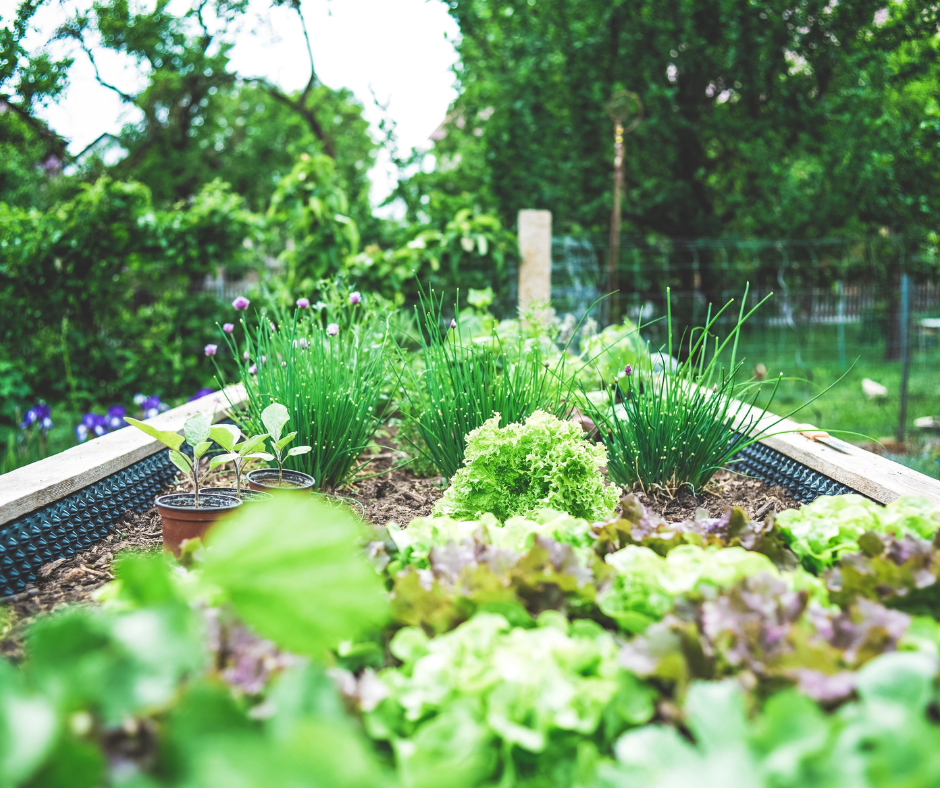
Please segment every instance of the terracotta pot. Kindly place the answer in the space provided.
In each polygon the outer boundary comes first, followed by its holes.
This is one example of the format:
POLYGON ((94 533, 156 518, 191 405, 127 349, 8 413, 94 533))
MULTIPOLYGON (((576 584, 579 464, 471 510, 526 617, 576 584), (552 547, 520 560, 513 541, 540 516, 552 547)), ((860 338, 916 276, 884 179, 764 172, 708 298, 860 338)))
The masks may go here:
POLYGON ((301 472, 290 470, 284 470, 282 476, 283 486, 278 486, 278 470, 269 468, 251 470, 245 475, 250 489, 275 494, 291 492, 309 493, 313 489, 315 482, 314 477, 301 472))
MULTIPOLYGON (((250 489, 247 484, 242 486, 240 495, 242 502, 249 503, 261 502, 273 498, 270 493, 250 489)), ((233 496, 234 497, 239 497, 235 487, 214 487, 205 489, 214 493, 220 493, 233 496)))
POLYGON ((241 506, 242 502, 233 495, 213 492, 209 487, 201 491, 199 497, 199 507, 195 508, 195 493, 177 493, 160 496, 154 501, 161 516, 164 549, 179 557, 182 541, 203 536, 213 523, 220 517, 241 506))

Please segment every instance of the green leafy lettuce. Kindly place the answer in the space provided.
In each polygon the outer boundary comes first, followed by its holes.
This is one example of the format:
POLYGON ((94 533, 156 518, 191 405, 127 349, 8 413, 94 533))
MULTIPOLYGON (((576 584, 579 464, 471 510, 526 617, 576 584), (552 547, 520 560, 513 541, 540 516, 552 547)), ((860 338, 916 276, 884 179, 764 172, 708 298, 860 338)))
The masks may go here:
MULTIPOLYGON (((553 612, 542 614, 535 629, 514 628, 503 616, 482 613, 448 633, 431 639, 419 627, 400 630, 391 641, 390 650, 403 664, 379 672, 386 696, 364 719, 371 736, 390 741, 403 774, 408 775, 414 761, 432 759, 446 763, 472 764, 478 779, 501 776, 506 785, 522 783, 527 772, 549 773, 557 769, 574 770, 581 747, 607 750, 614 737, 630 726, 646 722, 653 716, 653 691, 619 666, 615 638, 592 621, 570 622, 553 612), (431 739, 437 743, 435 748, 425 746, 431 739)), ((544 783, 563 785, 572 783, 570 772, 568 778, 544 783)))
POLYGON ((860 551, 859 538, 868 531, 884 534, 930 538, 940 529, 940 508, 925 498, 914 496, 902 497, 883 507, 861 495, 821 496, 811 503, 797 510, 787 510, 777 515, 776 522, 793 551, 807 569, 817 572, 832 565, 844 555, 860 551))
POLYGON ((535 411, 524 424, 514 423, 500 429, 498 414, 468 434, 464 466, 456 472, 443 498, 435 506, 435 513, 462 519, 473 519, 483 512, 489 512, 502 520, 548 508, 591 520, 607 518, 617 505, 619 490, 613 486, 606 486, 600 471, 606 464, 606 449, 584 440, 580 425, 559 419, 542 411, 535 411))

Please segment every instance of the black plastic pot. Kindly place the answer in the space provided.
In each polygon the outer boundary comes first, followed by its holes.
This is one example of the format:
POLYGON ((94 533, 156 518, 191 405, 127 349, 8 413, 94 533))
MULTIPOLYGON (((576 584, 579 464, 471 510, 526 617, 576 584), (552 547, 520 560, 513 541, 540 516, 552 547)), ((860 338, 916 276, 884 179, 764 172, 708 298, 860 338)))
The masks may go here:
POLYGON ((246 475, 249 489, 274 494, 296 492, 309 493, 313 489, 315 482, 314 477, 301 472, 290 470, 284 470, 281 475, 279 484, 279 473, 277 469, 266 468, 249 471, 246 475))
POLYGON ((156 499, 155 504, 161 516, 164 549, 171 552, 178 557, 184 540, 202 537, 217 519, 241 506, 242 502, 232 494, 217 493, 209 488, 199 493, 199 507, 195 507, 195 493, 176 493, 160 496, 156 499))
MULTIPOLYGON (((259 502, 272 499, 272 494, 255 490, 246 485, 241 488, 240 497, 242 502, 249 503, 259 502)), ((237 497, 238 494, 235 487, 215 487, 213 488, 205 488, 215 492, 237 497)))

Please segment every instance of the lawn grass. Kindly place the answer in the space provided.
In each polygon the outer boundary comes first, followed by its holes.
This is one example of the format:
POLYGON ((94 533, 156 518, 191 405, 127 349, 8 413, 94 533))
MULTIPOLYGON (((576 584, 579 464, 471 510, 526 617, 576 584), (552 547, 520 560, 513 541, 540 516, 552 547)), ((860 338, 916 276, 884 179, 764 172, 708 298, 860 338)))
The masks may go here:
MULTIPOLYGON (((746 360, 745 372, 752 373, 758 364, 764 364, 769 385, 782 372, 784 377, 771 408, 775 413, 785 413, 806 402, 844 375, 843 379, 828 392, 793 417, 800 421, 809 422, 831 432, 842 430, 860 433, 873 439, 895 436, 898 430, 902 365, 900 361, 885 361, 885 341, 862 343, 858 337, 859 331, 846 330, 845 363, 840 362, 837 329, 833 327, 820 327, 804 333, 802 348, 791 330, 783 328, 760 328, 749 331, 742 338, 737 353, 746 360), (889 396, 882 400, 871 399, 863 392, 862 381, 866 377, 887 387, 889 396)), ((915 342, 911 359, 907 419, 907 428, 911 435, 918 434, 913 425, 914 418, 940 414, 940 346, 922 348, 915 342)), ((767 385, 761 403, 767 400, 772 386, 767 385)))

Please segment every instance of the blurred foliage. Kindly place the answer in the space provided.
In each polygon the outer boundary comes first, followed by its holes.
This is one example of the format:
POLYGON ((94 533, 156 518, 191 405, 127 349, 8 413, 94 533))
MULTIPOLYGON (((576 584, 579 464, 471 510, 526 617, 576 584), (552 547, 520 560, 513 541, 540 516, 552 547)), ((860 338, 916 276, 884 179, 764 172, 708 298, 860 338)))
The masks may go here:
POLYGON ((4 361, 13 361, 37 395, 81 402, 129 399, 137 391, 193 391, 212 376, 201 349, 214 334, 213 324, 225 315, 221 304, 209 295, 190 295, 192 285, 228 262, 236 272, 255 264, 251 242, 257 231, 256 220, 223 184, 211 183, 191 200, 168 211, 154 211, 146 186, 103 179, 82 188, 77 196, 46 212, 20 209, 0 203, 0 297, 6 306, 0 319, 0 352, 4 361))

